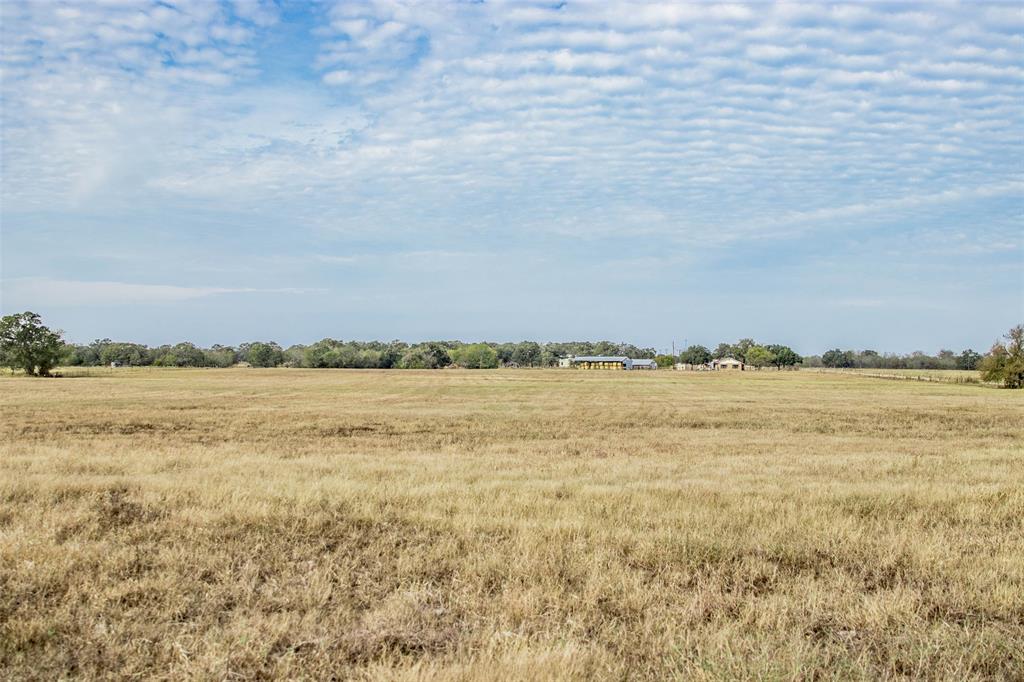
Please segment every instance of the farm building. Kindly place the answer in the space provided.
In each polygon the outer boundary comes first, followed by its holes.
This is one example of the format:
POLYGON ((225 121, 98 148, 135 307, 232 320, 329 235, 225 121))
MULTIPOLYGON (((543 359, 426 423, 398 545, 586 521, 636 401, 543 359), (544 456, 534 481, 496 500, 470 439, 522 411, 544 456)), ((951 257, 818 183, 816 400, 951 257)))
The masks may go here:
POLYGON ((677 363, 674 365, 674 369, 680 371, 705 371, 711 368, 706 364, 681 363, 677 363))
POLYGON ((624 356, 578 356, 571 359, 571 367, 578 369, 611 369, 628 370, 632 368, 632 360, 624 356))
POLYGON ((737 371, 741 371, 745 368, 744 363, 731 357, 715 359, 711 362, 712 369, 716 370, 737 371))
POLYGON ((654 370, 658 368, 655 360, 645 359, 633 359, 623 356, 577 356, 559 360, 559 367, 567 366, 577 369, 603 369, 626 370, 654 370))

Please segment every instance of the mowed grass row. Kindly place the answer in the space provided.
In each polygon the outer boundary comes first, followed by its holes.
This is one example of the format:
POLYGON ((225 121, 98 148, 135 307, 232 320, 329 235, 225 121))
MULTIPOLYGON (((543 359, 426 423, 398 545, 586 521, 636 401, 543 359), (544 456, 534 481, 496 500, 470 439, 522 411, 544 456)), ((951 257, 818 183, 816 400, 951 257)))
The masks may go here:
POLYGON ((462 679, 668 678, 1021 679, 1024 670, 1024 395, 977 386, 899 382, 806 372, 721 374, 542 371, 331 371, 237 370, 124 370, 56 380, 0 378, 0 674, 10 678, 103 677, 462 679))

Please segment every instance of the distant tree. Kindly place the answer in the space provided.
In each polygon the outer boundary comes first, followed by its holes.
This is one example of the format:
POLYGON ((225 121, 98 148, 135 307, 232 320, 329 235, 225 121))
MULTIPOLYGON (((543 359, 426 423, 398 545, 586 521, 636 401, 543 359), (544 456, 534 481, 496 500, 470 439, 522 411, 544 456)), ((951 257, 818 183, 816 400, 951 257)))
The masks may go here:
POLYGON ((190 342, 184 342, 173 345, 173 347, 163 347, 159 350, 159 354, 154 363, 159 366, 180 367, 201 367, 207 364, 203 351, 190 342))
POLYGON ((825 367, 838 368, 846 368, 853 367, 855 363, 854 359, 854 355, 852 351, 843 351, 839 349, 834 349, 826 352, 821 357, 822 363, 825 367))
POLYGON ((498 354, 493 348, 486 344, 482 343, 476 344, 468 344, 452 350, 450 354, 452 361, 458 366, 469 369, 481 369, 494 368, 498 366, 498 354))
POLYGON ((976 370, 983 356, 972 349, 965 349, 956 359, 956 368, 962 370, 976 370))
POLYGON ((65 351, 61 332, 52 330, 43 325, 39 315, 30 311, 0 317, 0 360, 4 365, 13 369, 22 369, 30 376, 48 376, 50 372, 60 361, 65 351))
POLYGON ((552 349, 550 343, 543 348, 540 366, 547 367, 557 366, 559 360, 562 356, 554 350, 552 349))
POLYGON ((518 344, 512 343, 502 343, 495 346, 495 348, 500 364, 505 365, 509 365, 516 362, 513 358, 518 344))
POLYGON ((882 367, 884 360, 876 350, 866 349, 854 356, 854 366, 865 368, 878 368, 882 367))
POLYGON ((655 348, 641 348, 631 344, 620 344, 617 354, 635 359, 655 359, 658 354, 655 348))
POLYGON ((757 345, 753 339, 747 338, 743 339, 740 339, 736 344, 732 346, 732 353, 735 358, 744 362, 747 362, 747 354, 749 350, 757 345))
POLYGON ((283 351, 283 365, 290 367, 303 367, 304 363, 306 346, 300 344, 296 344, 289 347, 283 351))
POLYGON ((389 369, 397 366, 401 359, 402 355, 406 348, 406 344, 397 341, 393 341, 384 348, 381 352, 379 362, 379 367, 383 369, 389 369))
POLYGON ((522 367, 531 367, 540 365, 542 362, 542 348, 538 343, 530 341, 525 341, 516 344, 511 356, 511 361, 522 367))
POLYGON ((656 363, 659 368, 672 368, 677 360, 676 356, 665 354, 659 354, 654 357, 656 363))
POLYGON ((1004 387, 1017 389, 1024 388, 1024 325, 1017 325, 1005 335, 1006 345, 998 342, 993 346, 989 353, 979 364, 983 380, 997 382, 1001 382, 1004 387))
POLYGON ((325 338, 302 349, 302 366, 309 368, 325 368, 330 367, 331 353, 340 343, 340 342, 330 338, 325 338))
POLYGON ((89 346, 72 344, 66 344, 63 356, 64 361, 69 365, 74 366, 87 366, 95 364, 97 361, 94 354, 89 346))
POLYGON ((99 351, 99 363, 105 365, 113 363, 125 366, 140 366, 150 364, 152 360, 148 348, 139 344, 110 342, 109 340, 104 342, 99 351))
POLYGON ((772 364, 779 368, 795 366, 803 361, 803 358, 789 347, 784 345, 776 344, 772 344, 765 347, 773 356, 772 364))
POLYGON ((281 348, 275 343, 254 342, 248 345, 247 360, 251 366, 258 367, 275 367, 284 362, 284 354, 281 348))
POLYGON ((980 371, 983 380, 993 382, 1002 382, 1005 375, 1005 370, 1009 360, 1009 354, 1005 346, 1000 342, 996 342, 992 347, 989 352, 980 362, 978 367, 980 371))
POLYGON ((430 342, 423 345, 427 353, 431 356, 434 367, 439 368, 447 367, 451 364, 451 360, 448 347, 444 344, 437 342, 430 342))
POLYGON ((724 342, 718 345, 713 353, 713 359, 719 359, 733 356, 735 352, 732 345, 724 342))
POLYGON ((745 358, 744 362, 757 368, 760 368, 774 364, 775 357, 765 346, 755 345, 746 349, 744 353, 745 358))
POLYGON ((680 362, 693 365, 702 365, 710 362, 712 358, 712 354, 709 349, 701 345, 691 345, 680 354, 680 362))
POLYGON ((210 348, 202 351, 204 358, 203 365, 209 367, 214 367, 223 368, 230 367, 235 364, 238 358, 237 351, 232 347, 216 344, 210 348))
POLYGON ((436 357, 424 347, 414 347, 407 350, 401 358, 397 366, 402 369, 434 369, 438 367, 436 363, 436 357))

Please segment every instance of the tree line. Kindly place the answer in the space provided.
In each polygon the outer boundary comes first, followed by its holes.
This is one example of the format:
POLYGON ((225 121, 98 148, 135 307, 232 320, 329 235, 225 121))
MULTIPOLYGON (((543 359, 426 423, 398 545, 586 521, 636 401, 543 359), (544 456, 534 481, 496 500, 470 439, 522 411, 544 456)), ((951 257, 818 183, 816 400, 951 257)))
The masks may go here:
POLYGON ((940 370, 977 370, 984 356, 972 349, 966 349, 959 353, 946 349, 941 350, 934 356, 919 351, 908 354, 884 354, 869 349, 858 351, 850 350, 832 349, 819 356, 810 356, 804 359, 804 365, 810 367, 877 369, 917 369, 940 370))
POLYGON ((0 317, 0 364, 34 375, 48 375, 55 366, 111 366, 228 367, 243 363, 257 367, 408 369, 527 367, 555 367, 561 357, 587 355, 627 356, 636 359, 655 359, 660 367, 670 367, 677 362, 702 366, 714 359, 731 357, 754 367, 794 368, 798 365, 810 367, 912 369, 946 369, 981 370, 983 379, 1016 388, 1024 386, 1024 325, 1016 326, 984 356, 969 348, 958 354, 942 349, 935 357, 918 352, 907 355, 881 354, 872 350, 859 351, 832 349, 819 356, 802 357, 791 348, 780 344, 761 344, 747 337, 734 343, 720 343, 714 350, 694 344, 677 355, 659 354, 654 350, 626 343, 575 341, 571 342, 465 343, 458 341, 431 341, 411 344, 401 341, 345 341, 326 338, 309 345, 298 344, 285 348, 272 341, 255 341, 234 346, 214 345, 206 349, 189 342, 152 347, 142 344, 101 339, 84 345, 64 342, 61 332, 47 328, 36 313, 28 312, 0 317))
POLYGON ((656 350, 626 343, 580 341, 544 343, 525 341, 517 343, 466 343, 459 341, 431 341, 419 343, 368 341, 348 341, 326 338, 309 345, 298 344, 285 348, 273 341, 255 341, 233 346, 216 344, 206 348, 187 342, 150 347, 144 344, 100 339, 87 344, 65 343, 61 333, 45 327, 37 313, 27 312, 1 318, 0 337, 4 365, 34 374, 46 374, 56 366, 99 366, 228 367, 243 363, 258 367, 414 369, 435 369, 453 366, 465 368, 530 367, 556 366, 559 358, 571 355, 622 355, 634 358, 655 358, 656 350))
POLYGON ((82 366, 108 365, 112 363, 129 366, 227 367, 240 363, 261 367, 406 369, 434 369, 455 366, 465 368, 495 368, 504 366, 535 367, 555 367, 559 358, 571 354, 610 354, 653 359, 655 350, 622 343, 594 342, 539 343, 530 341, 515 343, 465 343, 458 341, 431 341, 411 344, 403 341, 348 341, 326 338, 311 344, 297 344, 285 348, 272 341, 253 341, 236 347, 219 345, 203 348, 188 342, 149 348, 143 344, 115 342, 108 339, 97 340, 89 344, 68 346, 66 364, 82 366))
POLYGON ((881 354, 873 350, 860 351, 832 349, 819 356, 812 356, 804 359, 804 365, 810 367, 881 369, 966 370, 980 371, 982 380, 1000 384, 1007 388, 1024 388, 1024 325, 1016 325, 984 355, 972 349, 966 349, 958 354, 948 349, 941 350, 933 357, 917 351, 906 355, 881 354))
POLYGON ((791 348, 780 344, 760 344, 749 338, 744 338, 733 344, 722 342, 713 351, 702 345, 693 345, 683 350, 679 357, 681 363, 698 366, 707 364, 715 359, 733 358, 746 364, 759 368, 773 366, 781 369, 802 364, 803 358, 791 348))

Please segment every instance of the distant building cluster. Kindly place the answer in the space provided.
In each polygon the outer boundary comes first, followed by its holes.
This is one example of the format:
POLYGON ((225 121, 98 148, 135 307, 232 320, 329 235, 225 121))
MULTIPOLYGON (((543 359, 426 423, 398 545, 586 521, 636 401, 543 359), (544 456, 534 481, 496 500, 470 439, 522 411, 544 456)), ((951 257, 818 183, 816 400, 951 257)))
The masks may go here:
POLYGON ((747 368, 744 362, 731 357, 713 359, 705 364, 676 363, 673 369, 684 371, 743 371, 747 368))
MULTIPOLYGON (((658 370, 658 365, 654 359, 634 359, 624 356, 567 356, 559 359, 558 364, 559 368, 566 368, 586 370, 658 370)), ((676 363, 673 369, 684 371, 745 371, 746 363, 731 357, 713 359, 703 364, 676 363)))
POLYGON ((651 359, 634 359, 624 356, 571 356, 559 359, 559 367, 588 370, 657 370, 657 363, 651 359))

